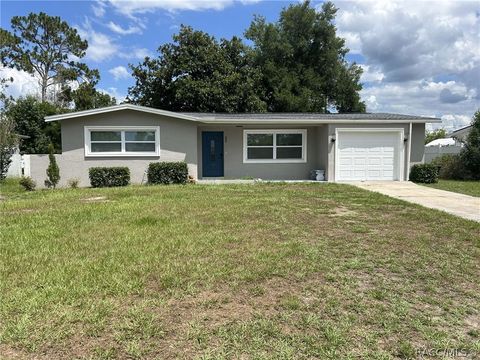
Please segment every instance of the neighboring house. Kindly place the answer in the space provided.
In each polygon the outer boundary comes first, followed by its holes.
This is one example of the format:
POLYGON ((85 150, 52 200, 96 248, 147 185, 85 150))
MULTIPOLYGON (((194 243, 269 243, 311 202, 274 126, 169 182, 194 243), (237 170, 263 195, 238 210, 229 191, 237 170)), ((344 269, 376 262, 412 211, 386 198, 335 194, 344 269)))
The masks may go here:
POLYGON ((425 145, 427 147, 435 147, 439 146, 440 147, 451 146, 455 146, 456 144, 456 140, 452 138, 439 138, 441 139, 436 139, 430 142, 425 145))
MULTIPOLYGON (((71 178, 78 178, 83 186, 89 186, 88 168, 100 166, 129 166, 133 183, 141 183, 149 163, 161 161, 187 161, 190 175, 197 179, 213 178, 236 179, 248 177, 274 180, 310 179, 311 171, 316 169, 325 170, 327 181, 380 180, 407 180, 411 164, 424 162, 425 123, 437 123, 440 119, 406 115, 365 113, 361 114, 266 113, 260 114, 178 113, 127 104, 47 117, 46 122, 62 121, 62 155, 57 156, 63 184, 71 178)), ((31 175, 40 185, 45 178, 45 170, 48 164, 48 156, 31 157, 31 175)))
POLYGON ((438 157, 445 155, 452 155, 459 154, 461 151, 465 140, 472 126, 470 125, 454 131, 447 135, 449 137, 434 140, 425 145, 425 162, 429 163, 438 157))
POLYGON ((473 125, 469 125, 459 129, 455 130, 448 135, 449 137, 454 139, 456 141, 455 145, 462 146, 467 137, 473 125))

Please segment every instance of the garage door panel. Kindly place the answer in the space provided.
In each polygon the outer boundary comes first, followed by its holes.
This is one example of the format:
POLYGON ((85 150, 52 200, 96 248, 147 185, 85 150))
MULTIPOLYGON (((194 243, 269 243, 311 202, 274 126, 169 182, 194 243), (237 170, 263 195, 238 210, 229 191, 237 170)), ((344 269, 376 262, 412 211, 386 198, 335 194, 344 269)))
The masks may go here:
POLYGON ((355 158, 354 161, 354 165, 365 165, 366 161, 366 159, 364 158, 355 158))
POLYGON ((349 157, 341 157, 343 158, 339 160, 341 161, 339 161, 341 166, 349 166, 353 165, 353 158, 349 157))
POLYGON ((394 162, 394 158, 393 157, 391 158, 385 158, 385 157, 381 160, 383 160, 383 165, 391 165, 393 167, 394 162))
POLYGON ((366 171, 362 169, 363 170, 354 170, 353 173, 353 177, 357 179, 361 179, 365 177, 366 173, 366 171))
POLYGON ((339 132, 337 146, 338 176, 338 180, 398 180, 400 176, 400 154, 398 132, 390 131, 357 132, 353 131, 351 132, 339 132))
POLYGON ((342 178, 349 178, 353 177, 353 171, 349 170, 340 170, 339 176, 342 178))

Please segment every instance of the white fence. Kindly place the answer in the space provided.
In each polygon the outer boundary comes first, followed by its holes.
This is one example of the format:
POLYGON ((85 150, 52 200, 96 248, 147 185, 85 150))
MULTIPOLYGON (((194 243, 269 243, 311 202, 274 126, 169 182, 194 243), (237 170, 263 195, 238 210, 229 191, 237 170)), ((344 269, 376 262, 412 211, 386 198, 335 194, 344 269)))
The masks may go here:
POLYGON ((462 148, 461 146, 427 146, 429 147, 425 147, 425 163, 429 163, 434 159, 443 155, 448 154, 459 154, 462 148))
POLYGON ((7 173, 7 177, 13 177, 30 176, 30 163, 31 155, 21 155, 17 153, 13 154, 11 159, 12 161, 8 169, 7 173))

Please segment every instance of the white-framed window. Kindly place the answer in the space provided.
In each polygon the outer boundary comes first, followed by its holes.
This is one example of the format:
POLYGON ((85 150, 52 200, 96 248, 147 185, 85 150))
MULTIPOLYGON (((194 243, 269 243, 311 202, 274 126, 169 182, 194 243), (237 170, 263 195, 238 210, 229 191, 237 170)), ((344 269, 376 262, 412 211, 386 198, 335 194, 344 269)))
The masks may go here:
POLYGON ((159 156, 160 150, 160 127, 155 127, 129 126, 125 127, 109 126, 105 127, 101 126, 93 126, 89 127, 85 127, 85 156, 93 157, 96 156, 159 156))
POLYGON ((307 133, 306 129, 256 129, 254 130, 244 130, 243 158, 245 163, 285 163, 306 162, 306 149, 307 133))

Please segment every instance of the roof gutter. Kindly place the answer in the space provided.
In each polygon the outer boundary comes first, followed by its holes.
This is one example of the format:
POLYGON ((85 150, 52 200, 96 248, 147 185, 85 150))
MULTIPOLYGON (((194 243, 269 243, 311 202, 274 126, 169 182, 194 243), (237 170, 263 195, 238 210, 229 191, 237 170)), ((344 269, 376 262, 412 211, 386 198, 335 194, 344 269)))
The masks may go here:
POLYGON ((257 120, 253 119, 249 120, 244 119, 240 120, 232 119, 198 119, 199 122, 206 124, 231 125, 276 125, 280 124, 289 125, 305 125, 328 124, 380 124, 417 123, 440 123, 442 119, 436 119, 432 118, 432 119, 405 120, 379 119, 372 120, 360 119, 348 119, 314 120, 316 119, 308 120, 274 119, 264 120, 257 120))

